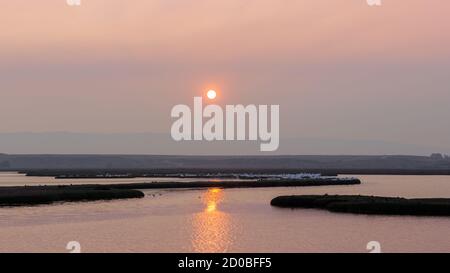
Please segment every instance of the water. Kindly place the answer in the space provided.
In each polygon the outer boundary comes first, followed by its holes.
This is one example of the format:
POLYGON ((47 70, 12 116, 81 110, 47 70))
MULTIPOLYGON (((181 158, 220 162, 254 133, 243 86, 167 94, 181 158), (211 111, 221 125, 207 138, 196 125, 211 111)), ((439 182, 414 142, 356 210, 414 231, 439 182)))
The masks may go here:
MULTIPOLYGON (((369 241, 379 241, 383 252, 450 252, 450 217, 422 217, 374 216, 333 213, 314 209, 283 209, 270 207, 270 200, 279 195, 302 194, 361 194, 387 196, 418 197, 450 197, 450 176, 358 176, 364 181, 362 185, 289 188, 184 190, 145 190, 146 197, 141 199, 77 203, 67 203, 32 207, 0 208, 0 252, 67 252, 66 245, 69 241, 79 241, 83 252, 367 252, 366 246, 369 241)), ((37 180, 43 184, 47 178, 28 178, 23 179, 37 180)))

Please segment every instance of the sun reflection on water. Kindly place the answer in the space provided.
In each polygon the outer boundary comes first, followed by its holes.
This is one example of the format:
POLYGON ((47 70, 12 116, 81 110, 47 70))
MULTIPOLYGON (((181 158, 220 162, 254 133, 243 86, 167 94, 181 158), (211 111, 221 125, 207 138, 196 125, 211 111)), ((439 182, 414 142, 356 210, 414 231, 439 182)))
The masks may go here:
POLYGON ((231 219, 229 215, 219 210, 219 204, 223 201, 224 193, 222 189, 216 188, 206 190, 202 195, 201 198, 204 208, 202 212, 194 214, 192 224, 192 247, 194 252, 226 252, 229 248, 232 242, 230 234, 230 221, 231 219))

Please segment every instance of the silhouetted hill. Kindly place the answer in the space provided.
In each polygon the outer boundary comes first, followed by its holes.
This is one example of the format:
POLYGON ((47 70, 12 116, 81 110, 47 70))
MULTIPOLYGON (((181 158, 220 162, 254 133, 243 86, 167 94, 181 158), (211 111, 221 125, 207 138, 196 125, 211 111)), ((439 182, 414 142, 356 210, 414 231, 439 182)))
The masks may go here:
POLYGON ((394 173, 398 171, 435 171, 450 172, 450 162, 448 158, 417 156, 311 156, 304 155, 300 156, 173 156, 151 155, 0 155, 0 170, 25 170, 34 169, 41 170, 46 169, 50 170, 61 169, 149 169, 238 169, 243 170, 247 169, 314 170, 334 170, 338 173, 351 173, 359 171, 373 173, 394 173))

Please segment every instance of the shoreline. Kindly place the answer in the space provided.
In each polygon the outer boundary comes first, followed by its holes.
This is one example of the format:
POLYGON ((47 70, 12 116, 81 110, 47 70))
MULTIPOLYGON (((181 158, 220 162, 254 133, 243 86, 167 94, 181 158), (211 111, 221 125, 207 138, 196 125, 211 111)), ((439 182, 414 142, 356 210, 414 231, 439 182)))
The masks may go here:
POLYGON ((236 178, 240 175, 247 174, 259 175, 272 174, 307 173, 316 173, 325 176, 352 175, 425 175, 429 176, 446 175, 450 175, 450 169, 426 169, 418 168, 412 169, 380 168, 371 169, 365 168, 269 168, 163 168, 159 169, 145 168, 113 168, 109 169, 105 168, 79 169, 17 169, 1 170, 6 171, 16 172, 33 177, 54 177, 57 179, 76 179, 97 178, 102 179, 109 178, 144 178, 161 177, 174 178, 183 177, 182 174, 188 174, 193 177, 202 178, 236 178))

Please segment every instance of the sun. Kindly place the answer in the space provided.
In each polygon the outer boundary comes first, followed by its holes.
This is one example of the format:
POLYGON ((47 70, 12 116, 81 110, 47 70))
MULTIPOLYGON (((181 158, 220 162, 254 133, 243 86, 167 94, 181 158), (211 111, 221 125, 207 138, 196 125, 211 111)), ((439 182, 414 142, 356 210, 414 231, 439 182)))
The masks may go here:
POLYGON ((207 97, 212 100, 213 99, 215 99, 217 95, 216 91, 214 90, 209 90, 207 93, 207 97))

